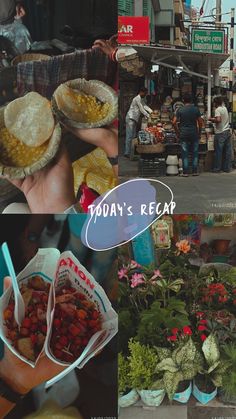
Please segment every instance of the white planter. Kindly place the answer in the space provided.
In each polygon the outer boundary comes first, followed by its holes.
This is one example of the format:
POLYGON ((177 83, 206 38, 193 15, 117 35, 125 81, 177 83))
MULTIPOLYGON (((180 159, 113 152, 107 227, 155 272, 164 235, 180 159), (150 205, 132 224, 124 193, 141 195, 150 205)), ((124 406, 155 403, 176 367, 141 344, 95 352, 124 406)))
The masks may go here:
POLYGON ((174 165, 171 165, 167 166, 166 174, 167 173, 169 175, 178 175, 179 173, 179 171, 178 166, 174 165))
POLYGON ((133 388, 130 392, 124 395, 119 395, 118 403, 119 407, 128 407, 134 404, 138 401, 139 397, 139 396, 138 392, 134 389, 133 388))
POLYGON ((168 156, 166 160, 166 164, 169 165, 174 165, 178 166, 178 156, 176 155, 168 155, 168 156))
POLYGON ((165 396, 165 390, 138 390, 138 392, 143 402, 144 403, 149 406, 159 406, 162 402, 165 396))

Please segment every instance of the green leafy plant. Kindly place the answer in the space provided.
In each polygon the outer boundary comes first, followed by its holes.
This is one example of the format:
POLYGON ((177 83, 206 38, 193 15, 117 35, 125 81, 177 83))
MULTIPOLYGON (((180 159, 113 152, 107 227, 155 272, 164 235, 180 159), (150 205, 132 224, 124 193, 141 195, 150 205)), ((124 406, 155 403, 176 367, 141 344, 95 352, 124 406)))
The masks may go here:
POLYGON ((130 371, 129 375, 133 388, 140 390, 146 390, 151 389, 153 382, 154 382, 155 370, 158 361, 158 357, 156 351, 148 346, 142 345, 137 341, 136 342, 132 338, 129 342, 129 348, 130 354, 128 357, 130 367, 130 371))
POLYGON ((161 302, 155 301, 148 310, 145 310, 141 313, 139 325, 137 331, 137 339, 143 344, 149 344, 155 346, 155 345, 159 346, 163 344, 163 339, 166 343, 166 335, 167 329, 171 329, 175 327, 180 328, 188 324, 189 324, 188 314, 187 314, 184 302, 174 297, 170 297, 168 301, 167 307, 162 307, 161 302))
POLYGON ((234 399, 235 402, 236 398, 236 344, 234 343, 229 343, 223 347, 223 355, 225 359, 228 363, 228 367, 226 371, 224 373, 222 377, 222 388, 224 395, 224 399, 229 400, 234 399))
POLYGON ((119 353, 118 356, 118 380, 119 390, 119 394, 123 394, 124 393, 129 389, 131 388, 130 379, 129 375, 130 369, 129 362, 122 353, 119 353))
POLYGON ((199 368, 199 372, 202 376, 202 382, 207 388, 207 382, 211 381, 215 387, 222 387, 222 378, 229 365, 227 361, 223 359, 220 353, 218 341, 215 334, 210 334, 203 343, 202 348, 202 353, 204 358, 204 362, 201 368, 199 368))
POLYGON ((127 309, 121 309, 119 313, 119 324, 118 345, 118 350, 123 353, 128 353, 128 342, 130 338, 135 336, 136 332, 136 323, 138 320, 137 316, 135 317, 131 310, 127 309))
MULTIPOLYGON (((189 338, 187 342, 181 342, 177 348, 173 350, 166 348, 157 348, 157 353, 160 360, 156 367, 155 372, 158 373, 163 373, 163 379, 164 387, 170 400, 172 400, 180 382, 193 379, 197 373, 201 364, 202 360, 201 356, 191 338, 189 338)), ((160 386, 160 380, 155 381, 152 387, 154 389, 160 386)))

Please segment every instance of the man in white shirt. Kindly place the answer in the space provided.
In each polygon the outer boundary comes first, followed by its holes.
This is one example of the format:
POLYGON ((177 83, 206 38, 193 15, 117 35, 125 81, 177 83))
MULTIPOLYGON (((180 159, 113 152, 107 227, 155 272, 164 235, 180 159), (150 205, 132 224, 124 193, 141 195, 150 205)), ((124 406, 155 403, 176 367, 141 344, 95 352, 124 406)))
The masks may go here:
POLYGON ((125 153, 125 157, 129 157, 130 156, 131 148, 131 143, 132 139, 136 138, 137 132, 137 125, 139 121, 141 115, 145 115, 143 116, 148 117, 153 112, 152 109, 147 106, 144 99, 146 96, 148 92, 147 88, 143 87, 140 90, 138 95, 133 99, 128 112, 126 116, 126 132, 125 153))
POLYGON ((214 99, 215 107, 215 117, 208 119, 214 123, 215 130, 214 145, 215 150, 214 157, 214 167, 213 171, 218 174, 222 170, 225 172, 231 172, 232 162, 232 155, 231 134, 229 122, 229 115, 227 109, 224 104, 223 99, 220 95, 214 99))

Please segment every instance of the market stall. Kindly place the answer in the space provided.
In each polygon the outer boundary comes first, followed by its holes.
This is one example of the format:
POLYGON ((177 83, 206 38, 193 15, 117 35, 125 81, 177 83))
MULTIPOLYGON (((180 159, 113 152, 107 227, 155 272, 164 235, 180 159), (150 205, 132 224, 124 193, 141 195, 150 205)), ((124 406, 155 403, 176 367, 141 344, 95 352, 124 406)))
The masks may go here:
POLYGON ((175 407, 175 417, 187 418, 188 413, 194 418, 204 417, 204 408, 211 407, 210 414, 217 417, 219 413, 227 415, 235 402, 236 391, 234 378, 236 338, 235 329, 235 306, 236 278, 235 241, 236 223, 235 214, 208 214, 203 216, 195 215, 185 215, 165 216, 154 223, 147 233, 136 238, 132 244, 120 250, 119 260, 120 268, 118 273, 120 290, 119 305, 119 329, 120 333, 119 348, 119 402, 121 418, 138 417, 168 417, 175 407), (149 261, 145 250, 149 248, 149 261), (147 405, 156 411, 148 409, 147 405))
MULTIPOLYGON (((185 93, 189 93, 193 96, 195 105, 199 108, 204 124, 201 135, 199 153, 199 171, 206 171, 212 168, 214 144, 213 138, 214 128, 208 121, 213 111, 213 99, 215 95, 221 93, 224 97, 227 104, 229 93, 226 89, 219 89, 218 68, 226 61, 229 56, 226 52, 219 53, 199 52, 187 49, 167 48, 159 46, 135 46, 134 49, 146 65, 143 69, 143 74, 150 93, 149 98, 149 105, 154 110, 150 120, 143 120, 141 129, 136 140, 133 145, 138 145, 137 152, 140 156, 139 175, 178 175, 182 170, 180 158, 181 151, 172 122, 174 116, 179 108, 183 106, 182 98, 185 93), (167 156, 172 156, 169 160, 173 161, 175 155, 174 164, 168 164, 167 156), (154 149, 153 144, 161 143, 162 147, 154 149), (163 166, 163 159, 166 159, 167 166, 163 166), (153 146, 148 149, 148 145, 153 146)), ((121 67, 130 72, 131 63, 121 63, 121 67)))

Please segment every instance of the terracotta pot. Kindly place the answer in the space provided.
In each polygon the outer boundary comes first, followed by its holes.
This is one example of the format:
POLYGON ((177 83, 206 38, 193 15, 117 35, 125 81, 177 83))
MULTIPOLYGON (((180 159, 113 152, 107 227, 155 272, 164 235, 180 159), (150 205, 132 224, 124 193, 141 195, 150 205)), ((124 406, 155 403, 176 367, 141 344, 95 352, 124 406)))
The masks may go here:
POLYGON ((218 255, 223 255, 227 253, 228 251, 229 245, 231 240, 218 239, 213 241, 213 247, 215 251, 218 255))

